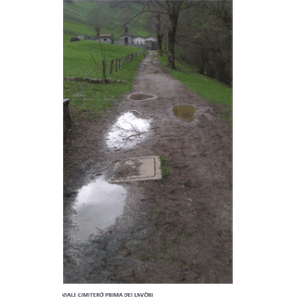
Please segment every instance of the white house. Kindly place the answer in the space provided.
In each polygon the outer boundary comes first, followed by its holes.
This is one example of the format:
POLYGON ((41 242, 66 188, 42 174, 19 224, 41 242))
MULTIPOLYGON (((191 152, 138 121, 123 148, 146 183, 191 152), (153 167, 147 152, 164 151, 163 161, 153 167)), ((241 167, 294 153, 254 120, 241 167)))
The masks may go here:
POLYGON ((157 42, 157 38, 154 37, 150 35, 151 36, 146 37, 145 40, 146 41, 148 41, 157 42))
POLYGON ((133 40, 133 44, 136 45, 145 45, 145 38, 141 36, 138 35, 134 37, 133 40))

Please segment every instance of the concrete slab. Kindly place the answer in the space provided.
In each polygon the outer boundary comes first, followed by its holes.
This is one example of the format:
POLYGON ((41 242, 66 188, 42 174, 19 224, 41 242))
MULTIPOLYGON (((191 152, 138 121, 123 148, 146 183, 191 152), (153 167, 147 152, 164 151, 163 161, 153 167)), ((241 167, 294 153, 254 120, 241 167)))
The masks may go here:
POLYGON ((158 156, 147 156, 144 157, 129 158, 121 161, 116 164, 114 170, 114 177, 110 182, 130 182, 135 181, 154 180, 158 180, 162 178, 160 166, 162 165, 158 156))

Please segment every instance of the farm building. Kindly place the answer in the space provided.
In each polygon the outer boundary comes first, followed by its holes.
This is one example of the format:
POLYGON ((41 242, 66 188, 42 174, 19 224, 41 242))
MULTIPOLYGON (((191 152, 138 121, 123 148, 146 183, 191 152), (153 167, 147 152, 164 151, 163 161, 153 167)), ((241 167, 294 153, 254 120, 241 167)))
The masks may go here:
POLYGON ((94 40, 97 41, 105 43, 114 44, 114 42, 113 35, 111 34, 100 34, 102 35, 98 35, 100 36, 94 40))
POLYGON ((145 45, 145 38, 141 36, 138 35, 134 37, 133 40, 133 44, 138 46, 139 45, 145 45))
POLYGON ((149 36, 145 38, 145 40, 146 48, 150 50, 157 50, 158 48, 157 44, 157 40, 156 38, 152 36, 149 36))
POLYGON ((152 41, 157 42, 157 39, 154 37, 150 35, 151 36, 147 36, 145 39, 145 41, 152 41))
POLYGON ((121 36, 118 43, 121 45, 129 46, 133 45, 133 41, 134 35, 133 35, 126 33, 122 35, 121 36))
POLYGON ((150 50, 157 50, 157 40, 154 36, 149 36, 145 38, 139 35, 135 36, 131 34, 127 33, 123 33, 119 39, 114 39, 113 35, 111 34, 102 34, 98 36, 100 37, 95 38, 82 35, 77 36, 79 39, 90 40, 111 44, 115 44, 129 46, 141 47, 145 47, 150 50))

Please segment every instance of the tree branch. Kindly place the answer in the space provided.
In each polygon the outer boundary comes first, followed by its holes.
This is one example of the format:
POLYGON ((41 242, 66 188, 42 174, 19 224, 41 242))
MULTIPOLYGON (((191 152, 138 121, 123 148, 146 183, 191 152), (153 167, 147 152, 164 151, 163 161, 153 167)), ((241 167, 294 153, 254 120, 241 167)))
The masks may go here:
MULTIPOLYGON (((151 0, 152 4, 154 2, 155 3, 162 7, 163 7, 164 10, 168 10, 167 9, 161 2, 162 1, 155 0, 151 0)), ((167 2, 168 4, 168 1, 167 2)))
POLYGON ((184 1, 179 1, 178 4, 177 8, 175 10, 176 15, 178 15, 180 11, 180 9, 184 1))

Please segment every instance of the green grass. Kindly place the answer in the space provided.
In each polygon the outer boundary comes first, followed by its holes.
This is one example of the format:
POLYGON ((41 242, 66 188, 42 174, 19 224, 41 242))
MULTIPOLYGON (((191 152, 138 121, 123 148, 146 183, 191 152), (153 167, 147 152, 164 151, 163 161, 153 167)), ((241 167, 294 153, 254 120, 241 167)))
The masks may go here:
MULTIPOLYGON (((121 100, 124 93, 129 93, 132 89, 132 85, 135 77, 135 73, 137 66, 143 59, 143 55, 137 57, 130 63, 125 64, 121 69, 109 75, 109 64, 107 69, 108 77, 118 80, 122 80, 127 82, 127 84, 120 83, 106 84, 92 84, 84 82, 80 82, 64 81, 64 92, 63 97, 71 99, 70 106, 74 108, 78 111, 82 110, 89 111, 93 117, 101 116, 101 111, 111 108, 114 100, 121 100)), ((82 40, 78 42, 70 42, 70 36, 65 34, 64 37, 64 76, 77 77, 102 78, 102 71, 96 67, 95 63, 92 58, 91 52, 99 65, 103 58, 100 49, 99 42, 82 40)), ((132 53, 141 51, 141 49, 126 46, 106 44, 102 43, 103 51, 104 55, 108 61, 132 53)))
POLYGON ((163 156, 159 155, 158 155, 160 159, 161 163, 162 180, 163 181, 170 175, 172 174, 172 170, 169 168, 169 164, 165 158, 163 156))
MULTIPOLYGON (((173 77, 178 80, 182 83, 189 89, 195 92, 202 98, 207 101, 213 103, 226 105, 222 112, 221 117, 226 120, 232 122, 232 88, 229 87, 217 81, 206 76, 200 74, 196 72, 195 68, 192 67, 184 63, 179 64, 179 61, 176 61, 176 65, 180 67, 180 71, 167 68, 168 70, 173 77)), ((158 58, 164 67, 167 65, 167 56, 165 55, 162 57, 158 56, 158 58)))
MULTIPOLYGON (((109 74, 110 62, 113 58, 115 66, 115 58, 125 57, 128 54, 141 51, 141 49, 130 47, 100 43, 93 41, 82 40, 78 42, 70 42, 71 37, 81 34, 92 37, 96 37, 96 33, 94 29, 85 24, 87 15, 94 8, 99 7, 99 3, 88 1, 77 1, 72 4, 64 3, 64 38, 63 42, 64 48, 63 67, 63 76, 78 77, 101 78, 103 77, 101 68, 97 67, 92 57, 92 54, 99 66, 102 66, 101 61, 105 58, 107 62, 107 76, 114 79, 126 81, 127 84, 118 83, 108 84, 93 84, 82 82, 72 82, 64 81, 64 89, 63 97, 71 99, 70 105, 73 114, 78 115, 84 111, 88 112, 90 116, 95 117, 102 116, 105 111, 112 108, 115 101, 121 101, 122 95, 131 91, 137 65, 142 61, 143 57, 137 56, 132 63, 125 64, 117 73, 113 67, 113 74, 109 74)), ((146 36, 151 33, 144 29, 145 19, 142 18, 137 27, 129 29, 131 34, 146 36)), ((119 38, 123 31, 117 28, 113 30, 108 30, 102 27, 99 34, 106 33, 113 34, 115 38, 119 38)), ((117 9, 113 11, 106 6, 102 6, 106 13, 110 14, 114 17, 119 17, 122 11, 117 9)), ((137 6, 133 4, 133 13, 136 13, 141 9, 137 6)))
MULTIPOLYGON (((64 76, 69 76, 73 77, 77 76, 84 77, 90 77, 91 73, 93 74, 93 77, 102 77, 102 71, 96 67, 95 63, 92 57, 92 55, 100 66, 102 61, 105 57, 109 63, 111 59, 115 59, 132 53, 139 52, 142 50, 139 48, 130 47, 126 46, 109 44, 101 43, 94 41, 83 40, 76 42, 70 42, 71 35, 64 34, 64 76), (93 71, 97 71, 93 73, 93 71)), ((121 72, 113 73, 113 78, 118 79, 122 79, 122 69, 121 72)))

